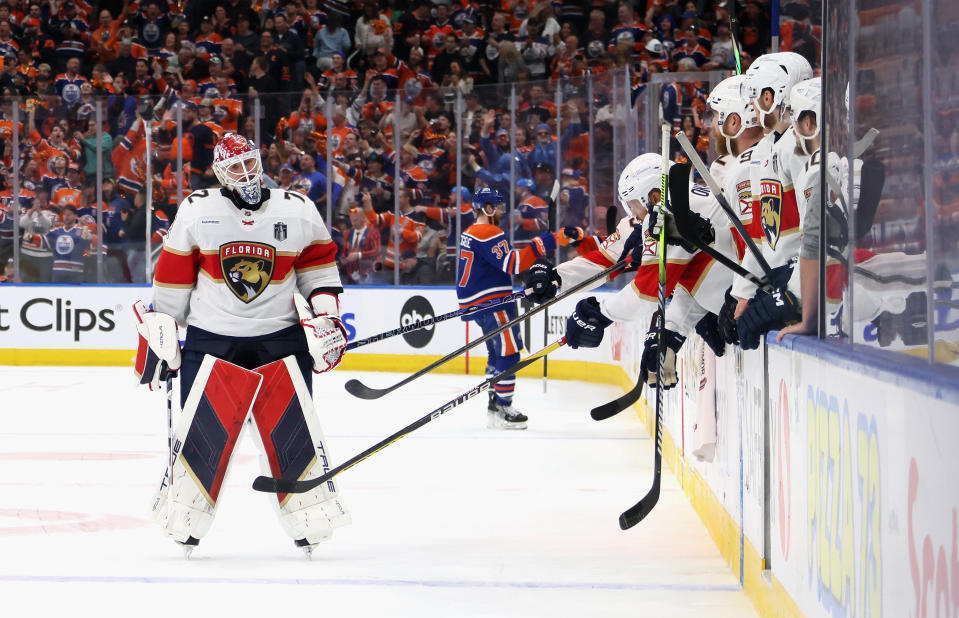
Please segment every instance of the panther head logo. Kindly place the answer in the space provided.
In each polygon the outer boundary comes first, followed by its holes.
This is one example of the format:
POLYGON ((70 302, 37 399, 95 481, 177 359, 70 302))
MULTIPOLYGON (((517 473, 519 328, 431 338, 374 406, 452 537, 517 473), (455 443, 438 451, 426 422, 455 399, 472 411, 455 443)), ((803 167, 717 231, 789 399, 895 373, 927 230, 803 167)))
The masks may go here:
POLYGON ((764 181, 763 185, 763 192, 760 196, 759 200, 760 204, 760 222, 770 248, 775 249, 779 239, 781 230, 782 204, 782 194, 779 183, 764 181))
POLYGON ((259 296, 266 288, 272 279, 275 261, 275 250, 272 246, 260 243, 254 243, 232 242, 220 247, 220 259, 224 282, 231 291, 244 303, 249 303, 259 296))

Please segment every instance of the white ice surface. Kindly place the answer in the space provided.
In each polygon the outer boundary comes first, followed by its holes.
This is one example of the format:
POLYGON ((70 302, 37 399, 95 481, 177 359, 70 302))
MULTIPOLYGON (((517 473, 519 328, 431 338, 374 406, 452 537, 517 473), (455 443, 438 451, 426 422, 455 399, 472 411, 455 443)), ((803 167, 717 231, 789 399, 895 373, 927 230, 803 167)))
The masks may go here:
MULTIPOLYGON (((516 407, 530 416, 530 430, 515 432, 485 430, 485 394, 449 412, 341 475, 341 494, 352 510, 353 525, 338 530, 308 561, 283 533, 265 496, 252 491, 249 484, 259 472, 251 437, 241 438, 213 527, 189 560, 147 519, 151 498, 167 457, 165 396, 134 387, 129 368, 1 368, 0 384, 0 615, 227 617, 285 615, 330 618, 373 616, 462 617, 755 616, 754 610, 671 475, 664 472, 662 499, 648 519, 626 533, 619 530, 616 517, 646 492, 651 481, 653 445, 632 411, 598 424, 588 417, 589 408, 621 394, 612 387, 552 380, 544 396, 540 380, 520 379, 516 407)), ((316 380, 317 401, 334 464, 361 451, 474 385, 481 377, 429 375, 376 402, 349 397, 341 385, 352 376, 378 388, 394 382, 399 375, 337 372, 316 380)))

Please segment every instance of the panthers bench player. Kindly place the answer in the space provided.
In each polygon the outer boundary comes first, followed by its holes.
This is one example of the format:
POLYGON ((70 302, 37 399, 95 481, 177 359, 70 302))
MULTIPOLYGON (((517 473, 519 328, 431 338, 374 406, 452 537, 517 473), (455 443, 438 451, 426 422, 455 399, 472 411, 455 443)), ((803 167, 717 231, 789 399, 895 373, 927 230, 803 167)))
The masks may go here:
MULTIPOLYGON (((189 553, 210 529, 236 441, 248 416, 252 417, 265 475, 306 480, 327 472, 329 454, 312 400, 312 372, 326 372, 338 365, 346 348, 345 330, 340 320, 338 297, 342 289, 335 262, 336 248, 314 204, 297 192, 261 188, 262 170, 259 150, 243 136, 228 132, 215 147, 213 169, 223 188, 195 191, 184 200, 166 238, 154 275, 152 308, 141 302, 135 304, 140 340, 136 369, 142 383, 158 388, 167 371, 179 372, 182 411, 173 436, 172 464, 154 502, 153 515, 166 533, 189 553), (176 325, 186 326, 186 340, 180 353, 176 325)), ((309 555, 317 544, 330 538, 334 528, 351 523, 350 515, 331 480, 310 493, 277 495, 274 504, 285 532, 309 555)))

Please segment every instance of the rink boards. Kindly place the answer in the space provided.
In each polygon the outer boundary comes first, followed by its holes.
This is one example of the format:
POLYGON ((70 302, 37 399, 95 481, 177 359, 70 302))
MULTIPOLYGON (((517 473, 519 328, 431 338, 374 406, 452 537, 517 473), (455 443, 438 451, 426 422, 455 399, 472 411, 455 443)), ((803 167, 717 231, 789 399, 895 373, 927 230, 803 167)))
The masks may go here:
MULTIPOLYGON (((953 441, 959 434, 959 381, 950 368, 932 370, 921 360, 846 344, 791 338, 750 353, 730 350, 715 365, 715 393, 700 398, 701 361, 693 344, 684 347, 680 360, 680 387, 665 393, 664 457, 741 583, 763 615, 848 616, 912 616, 955 615, 959 607, 959 490, 954 479, 953 441), (704 439, 697 427, 697 414, 714 414, 717 429, 713 461, 697 461, 692 450, 704 439)), ((0 292, 0 364, 131 364, 135 339, 130 306, 134 300, 148 297, 149 287, 113 286, 4 286, 0 292)), ((452 288, 349 288, 342 298, 343 318, 352 341, 457 308, 452 288)), ((549 357, 549 377, 632 385, 636 378, 647 317, 627 325, 614 324, 600 349, 560 349, 549 357)), ((351 352, 342 365, 349 369, 412 372, 479 336, 478 329, 453 318, 427 330, 378 342, 351 352)), ((520 328, 528 350, 536 350, 561 336, 574 301, 561 301, 520 328)), ((484 345, 444 367, 443 371, 482 374, 486 362, 484 345)), ((652 432, 652 409, 637 406, 652 432)), ((536 362, 524 375, 543 375, 543 365, 536 362)))

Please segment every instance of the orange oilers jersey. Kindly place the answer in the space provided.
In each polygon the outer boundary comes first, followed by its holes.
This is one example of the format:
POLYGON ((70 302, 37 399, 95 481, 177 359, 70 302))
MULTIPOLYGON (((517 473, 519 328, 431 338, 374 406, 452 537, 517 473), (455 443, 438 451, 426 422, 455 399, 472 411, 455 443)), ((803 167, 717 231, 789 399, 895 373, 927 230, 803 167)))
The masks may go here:
POLYGON ((242 209, 217 189, 194 191, 182 202, 166 237, 154 276, 153 301, 156 310, 173 315, 180 324, 197 327, 220 335, 249 337, 270 334, 299 323, 291 295, 298 290, 307 299, 316 288, 341 288, 335 261, 336 247, 315 206, 301 194, 279 189, 263 189, 264 200, 257 210, 242 209))

